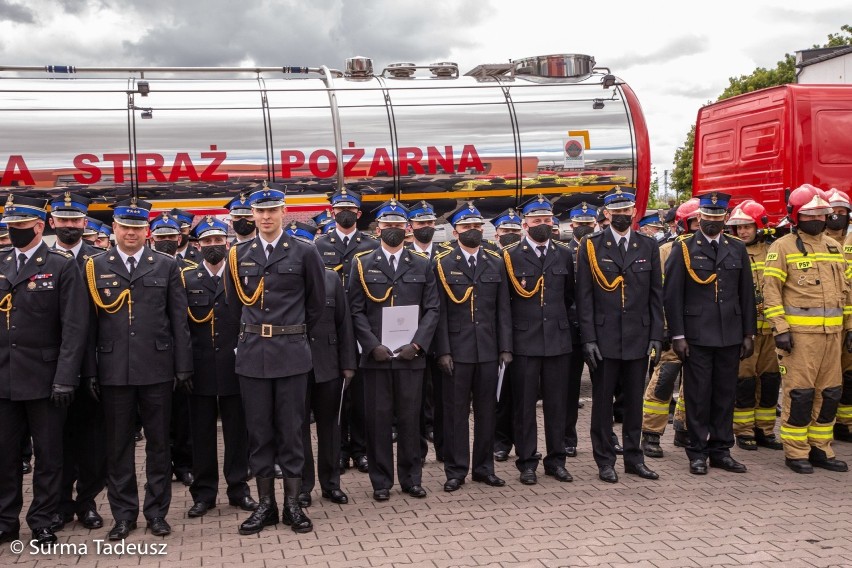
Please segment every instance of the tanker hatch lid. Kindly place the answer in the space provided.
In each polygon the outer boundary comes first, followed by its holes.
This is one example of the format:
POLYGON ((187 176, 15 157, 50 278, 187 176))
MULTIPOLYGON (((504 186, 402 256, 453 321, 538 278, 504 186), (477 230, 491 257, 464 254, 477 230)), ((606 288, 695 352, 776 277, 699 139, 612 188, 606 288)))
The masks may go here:
POLYGON ((524 58, 513 61, 516 75, 522 75, 538 77, 567 79, 584 77, 591 74, 595 66, 595 60, 593 56, 581 54, 554 54, 524 58))

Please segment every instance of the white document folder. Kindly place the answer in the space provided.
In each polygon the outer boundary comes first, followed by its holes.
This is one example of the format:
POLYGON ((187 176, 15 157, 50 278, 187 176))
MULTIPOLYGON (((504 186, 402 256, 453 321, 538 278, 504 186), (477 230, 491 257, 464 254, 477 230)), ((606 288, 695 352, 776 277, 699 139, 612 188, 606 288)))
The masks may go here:
POLYGON ((419 305, 407 305, 403 306, 384 307, 382 310, 382 334, 381 341, 383 345, 394 351, 400 347, 411 343, 417 330, 419 321, 419 305))

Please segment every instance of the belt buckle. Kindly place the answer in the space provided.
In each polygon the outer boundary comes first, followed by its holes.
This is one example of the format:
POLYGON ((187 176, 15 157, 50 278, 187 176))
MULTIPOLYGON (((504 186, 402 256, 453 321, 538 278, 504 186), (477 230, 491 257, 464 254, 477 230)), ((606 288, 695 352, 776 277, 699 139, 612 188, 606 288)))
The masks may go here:
POLYGON ((261 337, 267 338, 271 338, 273 336, 272 329, 272 324, 261 324, 261 337))

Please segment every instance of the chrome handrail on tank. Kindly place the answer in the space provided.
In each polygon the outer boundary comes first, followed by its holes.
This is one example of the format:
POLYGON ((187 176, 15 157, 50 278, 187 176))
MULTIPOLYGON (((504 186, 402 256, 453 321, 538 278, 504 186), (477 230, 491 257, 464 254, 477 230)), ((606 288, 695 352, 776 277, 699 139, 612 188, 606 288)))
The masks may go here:
POLYGON ((220 73, 224 74, 239 73, 252 73, 315 74, 324 75, 327 70, 336 77, 344 77, 341 71, 324 67, 279 66, 275 67, 82 67, 66 65, 31 66, 16 66, 0 65, 0 71, 25 72, 43 72, 57 74, 104 73, 140 73, 140 78, 144 78, 146 73, 220 73))

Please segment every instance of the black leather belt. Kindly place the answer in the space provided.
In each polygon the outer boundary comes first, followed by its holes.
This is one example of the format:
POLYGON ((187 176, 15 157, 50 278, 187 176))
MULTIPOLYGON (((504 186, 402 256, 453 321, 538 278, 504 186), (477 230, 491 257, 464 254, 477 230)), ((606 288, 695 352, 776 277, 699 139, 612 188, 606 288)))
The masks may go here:
POLYGON ((283 326, 279 326, 268 324, 251 324, 241 323, 241 332, 246 332, 260 335, 266 338, 279 335, 300 335, 306 333, 306 324, 283 326))

